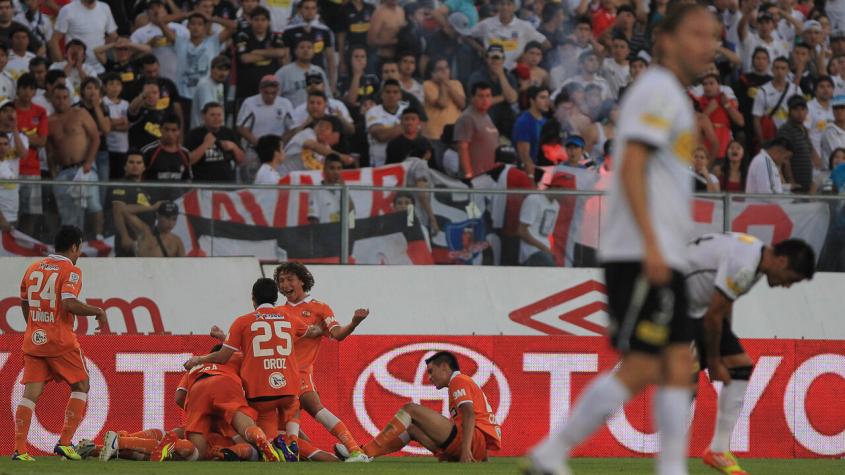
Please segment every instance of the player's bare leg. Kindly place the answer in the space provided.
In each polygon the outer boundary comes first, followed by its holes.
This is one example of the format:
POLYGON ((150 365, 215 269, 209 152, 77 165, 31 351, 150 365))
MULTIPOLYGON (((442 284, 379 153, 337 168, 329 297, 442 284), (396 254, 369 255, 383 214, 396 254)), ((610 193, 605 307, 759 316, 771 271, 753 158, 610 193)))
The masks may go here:
POLYGON ((34 461, 35 459, 28 454, 28 446, 27 442, 33 413, 37 402, 42 394, 45 384, 44 382, 32 382, 24 385, 24 391, 15 412, 15 451, 12 457, 13 460, 24 461, 34 461))
POLYGON ((319 395, 316 391, 310 391, 300 395, 300 404, 313 418, 319 422, 342 443, 348 452, 349 456, 346 460, 352 462, 364 462, 369 461, 364 457, 360 456, 365 454, 362 449, 343 422, 330 411, 323 406, 320 400, 319 395))
POLYGON ((753 362, 749 355, 744 353, 722 357, 722 361, 727 368, 731 378, 731 382, 723 387, 718 398, 716 425, 710 446, 703 454, 702 459, 704 463, 723 473, 731 475, 743 475, 747 473, 740 467, 737 459, 730 451, 730 441, 732 433, 741 412, 745 395, 753 369, 753 362))
MULTIPOLYGON (((255 421, 247 415, 239 411, 233 416, 231 423, 232 427, 248 442, 256 445, 264 456, 265 461, 275 462, 279 461, 279 457, 275 450, 272 446, 265 433, 261 428, 257 426, 255 421)), ((200 451, 204 454, 206 452, 200 451)))
POLYGON ((364 452, 370 457, 375 457, 389 454, 400 450, 412 440, 412 436, 408 428, 415 427, 425 438, 414 439, 434 446, 439 447, 447 441, 453 430, 454 423, 437 412, 424 406, 412 403, 404 406, 375 438, 363 447, 364 452))

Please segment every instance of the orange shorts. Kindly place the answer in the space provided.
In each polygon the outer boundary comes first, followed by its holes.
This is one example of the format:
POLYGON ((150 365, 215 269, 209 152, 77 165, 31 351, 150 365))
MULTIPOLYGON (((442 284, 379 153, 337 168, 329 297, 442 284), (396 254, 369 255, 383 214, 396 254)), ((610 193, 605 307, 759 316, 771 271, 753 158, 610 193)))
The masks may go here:
POLYGON ((185 431, 189 432, 205 434, 210 432, 214 416, 219 417, 225 421, 230 423, 236 412, 242 412, 254 419, 256 415, 254 410, 248 405, 244 397, 242 386, 228 377, 216 375, 200 379, 194 383, 189 392, 185 407, 186 417, 185 431))
POLYGON ((69 384, 73 384, 90 379, 89 378, 87 367, 83 356, 81 350, 77 349, 54 357, 40 357, 23 354, 24 368, 21 384, 33 383, 36 382, 63 381, 69 384))
POLYGON ((300 408, 299 400, 297 396, 284 396, 269 400, 249 401, 250 406, 257 412, 256 424, 262 429, 269 439, 276 437, 280 428, 284 430, 284 425, 291 419, 295 418, 300 408))
MULTIPOLYGON (((451 441, 447 441, 442 453, 437 457, 442 461, 456 462, 460 460, 462 449, 462 427, 455 425, 450 436, 451 441)), ((475 460, 480 462, 487 460, 487 440, 485 435, 477 426, 474 431, 471 446, 471 452, 475 460)))
POLYGON ((313 380, 313 372, 300 372, 301 384, 300 395, 304 394, 308 392, 317 392, 316 387, 313 380))

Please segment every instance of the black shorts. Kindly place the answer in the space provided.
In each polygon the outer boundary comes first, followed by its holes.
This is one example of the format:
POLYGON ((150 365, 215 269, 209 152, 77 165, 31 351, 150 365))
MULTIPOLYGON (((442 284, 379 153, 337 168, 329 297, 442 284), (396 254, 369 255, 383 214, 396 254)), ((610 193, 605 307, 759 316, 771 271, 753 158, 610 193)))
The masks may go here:
MULTIPOLYGON (((724 357, 742 354, 746 352, 738 338, 733 331, 729 320, 725 320, 723 326, 720 341, 720 356, 724 357)), ((692 319, 696 352, 701 371, 707 367, 706 343, 704 337, 704 331, 703 318, 692 319)))
POLYGON ((688 304, 683 274, 673 270, 670 283, 663 287, 652 287, 645 280, 640 262, 621 262, 604 264, 610 320, 609 333, 612 346, 622 353, 633 351, 659 355, 666 346, 673 344, 687 344, 692 342, 693 338, 691 323, 687 311, 688 304))

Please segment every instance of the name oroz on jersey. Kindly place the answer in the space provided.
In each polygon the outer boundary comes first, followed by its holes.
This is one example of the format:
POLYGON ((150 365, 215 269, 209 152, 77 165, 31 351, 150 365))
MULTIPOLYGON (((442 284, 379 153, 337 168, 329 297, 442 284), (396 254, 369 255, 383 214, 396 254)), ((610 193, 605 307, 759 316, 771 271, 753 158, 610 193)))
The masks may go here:
POLYGON ((34 322, 43 323, 55 323, 55 316, 53 311, 48 311, 33 309, 29 309, 29 317, 30 321, 34 322))
POLYGON ((265 370, 286 369, 286 358, 267 358, 263 360, 263 365, 265 370))

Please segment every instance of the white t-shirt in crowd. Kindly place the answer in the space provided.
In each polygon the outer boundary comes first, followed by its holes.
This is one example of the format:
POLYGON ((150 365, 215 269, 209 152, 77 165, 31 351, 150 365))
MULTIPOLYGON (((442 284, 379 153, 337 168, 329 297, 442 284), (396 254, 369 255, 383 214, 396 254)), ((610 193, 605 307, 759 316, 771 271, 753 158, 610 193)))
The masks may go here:
MULTIPOLYGON (((560 206, 556 198, 550 199, 543 195, 530 195, 525 198, 522 204, 520 212, 520 223, 528 225, 528 231, 531 236, 541 242, 544 242, 550 246, 549 239, 554 230, 558 215, 560 206)), ((543 251, 523 240, 521 240, 519 262, 524 264, 534 253, 543 251)))
POLYGON ((470 35, 483 41, 485 49, 491 45, 501 45, 505 53, 505 69, 514 69, 517 60, 523 52, 525 47, 529 42, 534 41, 542 43, 546 41, 545 36, 536 29, 528 22, 514 16, 511 22, 506 25, 502 23, 498 15, 484 19, 477 23, 473 28, 470 35))
POLYGON ((223 83, 214 82, 211 77, 204 77, 197 83, 191 103, 191 123, 193 127, 203 123, 202 112, 202 108, 207 104, 213 102, 217 102, 218 104, 225 105, 224 87, 223 83))
MULTIPOLYGON (((19 192, 18 185, 14 184, 5 184, 0 186, 0 211, 7 222, 16 222, 18 219, 19 207, 19 192)), ((9 132, 4 134, 7 138, 11 146, 7 156, 0 158, 0 179, 15 179, 19 178, 19 173, 20 157, 17 156, 14 147, 14 132, 9 132)), ((29 140, 25 133, 17 133, 25 149, 29 149, 29 140)))
MULTIPOLYGON (((570 84, 575 83, 581 85, 584 89, 588 86, 593 85, 600 87, 602 92, 602 99, 612 99, 613 97, 610 85, 606 79, 598 75, 594 75, 592 79, 585 79, 580 74, 564 81, 561 87, 561 90, 570 84)), ((559 92, 555 95, 559 94, 559 92)))
POLYGON ((75 0, 60 9, 54 26, 55 31, 65 34, 65 43, 77 38, 86 44, 86 64, 92 67, 98 74, 105 70, 94 55, 94 48, 105 44, 106 36, 117 31, 117 26, 107 3, 96 1, 93 8, 88 8, 79 0, 75 0))
POLYGON ((754 50, 761 46, 769 52, 770 62, 779 57, 789 57, 790 47, 775 33, 772 34, 772 40, 768 42, 763 41, 758 34, 748 31, 745 39, 741 44, 742 59, 743 63, 743 72, 747 73, 752 71, 752 60, 754 50))
POLYGON ((203 40, 199 45, 195 45, 189 38, 177 38, 174 46, 178 63, 178 70, 176 83, 180 96, 187 98, 192 98, 196 87, 200 80, 209 75, 212 61, 222 50, 222 45, 217 35, 212 35, 203 40))
POLYGON ((707 234, 691 242, 688 246, 690 267, 686 275, 686 284, 689 307, 689 316, 694 319, 699 319, 704 316, 716 291, 720 291, 732 302, 749 291, 763 274, 757 271, 765 244, 757 238, 747 234, 737 233, 725 233, 723 234, 707 234))
POLYGON ((790 97, 801 94, 800 90, 794 83, 786 82, 786 94, 781 102, 780 99, 784 92, 776 90, 771 81, 759 88, 754 98, 752 109, 752 114, 756 117, 762 117, 770 114, 780 100, 778 110, 773 114, 772 119, 776 127, 779 127, 785 123, 788 117, 788 110, 787 103, 790 97))
POLYGON ((254 184, 261 185, 273 185, 278 183, 282 177, 279 172, 268 163, 263 163, 259 168, 256 174, 254 184))
MULTIPOLYGON (((351 123, 352 119, 347 107, 342 101, 329 97, 327 107, 327 113, 330 115, 335 115, 339 114, 346 121, 351 123)), ((309 117, 306 104, 300 105, 294 109, 291 115, 291 126, 294 128, 299 127, 307 121, 309 117)))
MULTIPOLYGON (((112 130, 106 137, 109 152, 126 153, 129 147, 128 135, 128 131, 118 131, 112 130)), ((101 102, 107 107, 110 119, 128 118, 128 111, 129 103, 125 100, 119 99, 117 103, 106 97, 101 102)))
POLYGON ((317 219, 319 223, 336 223, 340 221, 341 215, 341 192, 338 190, 331 190, 320 189, 309 192, 308 207, 308 217, 317 219))
POLYGON ((16 96, 16 82, 9 73, 10 72, 3 70, 5 71, 0 72, 0 101, 8 99, 10 100, 14 100, 16 96))
POLYGON ((273 32, 280 33, 287 27, 290 22, 292 15, 292 7, 295 3, 294 0, 260 0, 259 4, 269 10, 271 15, 271 28, 273 32))
POLYGON ((387 142, 378 142, 369 132, 372 126, 379 125, 392 127, 400 123, 401 114, 408 105, 406 102, 400 102, 395 113, 390 113, 381 105, 373 107, 366 113, 366 128, 368 133, 370 165, 375 167, 384 165, 386 161, 386 154, 387 142))
POLYGON ((779 168, 769 154, 763 148, 752 160, 748 169, 745 193, 762 193, 779 194, 783 193, 783 186, 779 168))
POLYGON ((620 89, 628 85, 631 79, 630 74, 630 69, 629 64, 620 65, 612 58, 606 58, 602 65, 601 73, 603 77, 607 82, 611 90, 612 97, 617 98, 620 89))
POLYGON ((845 147, 845 130, 844 130, 838 126, 831 120, 827 125, 820 141, 820 155, 823 165, 822 169, 827 170, 829 163, 829 158, 831 153, 838 148, 845 147))
POLYGON ((306 141, 317 141, 316 132, 311 128, 306 128, 292 137, 285 147, 285 160, 278 169, 283 176, 291 172, 306 170, 321 170, 325 157, 311 149, 304 146, 306 141))
MULTIPOLYGON (((160 67, 159 75, 176 82, 178 75, 178 60, 174 46, 163 34, 160 28, 152 23, 151 22, 133 32, 130 38, 133 43, 144 44, 152 47, 152 53, 158 60, 160 67)), ((190 35, 186 27, 176 22, 171 22, 168 25, 178 38, 188 39, 190 35)))
POLYGON ((259 93, 244 100, 238 113, 237 120, 237 126, 249 129, 258 138, 270 134, 282 135, 292 128, 291 121, 291 115, 293 111, 293 107, 289 100, 277 95, 272 104, 267 105, 259 93))
POLYGON ((9 54, 8 62, 3 71, 8 72, 12 79, 16 81, 24 74, 29 72, 29 65, 31 60, 37 56, 28 50, 23 56, 19 56, 10 49, 9 54))
POLYGON ((822 159, 823 162, 827 162, 827 155, 822 154, 822 150, 821 145, 822 137, 828 125, 834 123, 833 111, 830 102, 826 108, 822 106, 816 98, 808 102, 808 113, 807 118, 804 124, 808 131, 810 139, 816 151, 822 159))
MULTIPOLYGON (((687 265, 686 248, 693 231, 691 204, 692 198, 692 183, 690 171, 697 134, 695 115, 685 90, 675 76, 663 67, 653 66, 643 74, 641 80, 635 81, 622 100, 613 161, 616 168, 624 166, 626 143, 632 141, 648 144, 655 149, 650 156, 646 172, 647 204, 660 252, 668 266, 677 271, 684 271, 687 265)), ((601 228, 599 256, 603 262, 630 262, 643 260, 644 252, 642 236, 638 231, 621 180, 621 174, 615 172, 607 199, 608 209, 604 215, 601 228)))
MULTIPOLYGON (((78 70, 73 68, 68 75, 66 83, 71 93, 72 104, 78 101, 78 97, 81 92, 81 86, 82 78, 81 78, 78 70)), ((86 63, 82 65, 83 72, 85 72, 86 76, 97 76, 98 74, 96 70, 86 63)), ((67 64, 66 60, 52 64, 49 69, 52 70, 64 70, 67 64)))

